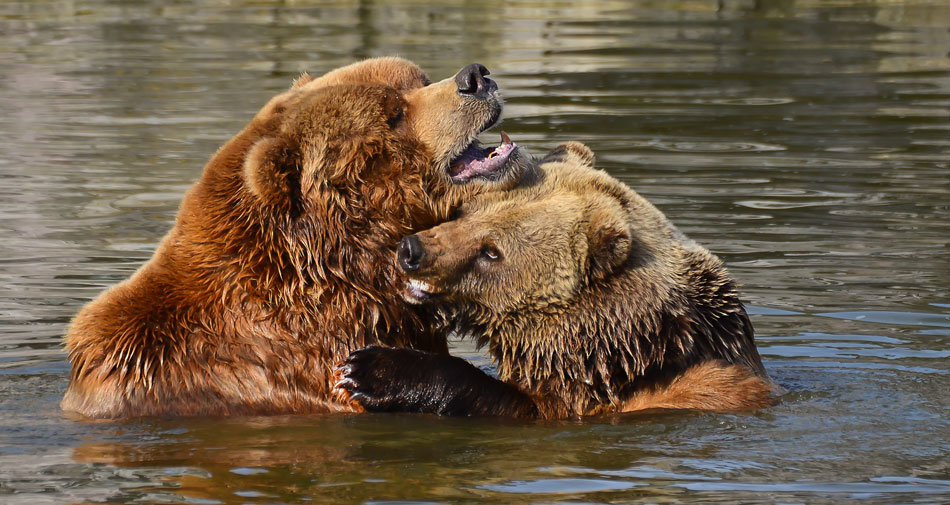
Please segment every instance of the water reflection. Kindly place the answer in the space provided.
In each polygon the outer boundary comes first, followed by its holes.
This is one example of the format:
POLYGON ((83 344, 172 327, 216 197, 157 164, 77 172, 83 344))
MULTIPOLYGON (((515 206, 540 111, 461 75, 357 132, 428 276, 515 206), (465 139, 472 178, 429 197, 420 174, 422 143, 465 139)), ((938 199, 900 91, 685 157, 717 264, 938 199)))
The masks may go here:
MULTIPOLYGON (((0 3, 0 280, 0 500, 6 503, 83 502, 247 503, 366 502, 679 502, 728 503, 947 502, 948 491, 950 302, 947 251, 950 230, 950 8, 942 1, 555 1, 506 0, 435 2, 312 1, 128 2, 95 0, 0 3), (566 139, 584 140, 598 153, 598 163, 651 199, 685 232, 723 257, 743 284, 769 372, 791 391, 782 405, 754 415, 663 414, 532 424, 406 416, 163 421, 91 424, 63 418, 57 407, 68 373, 59 342, 69 319, 83 303, 139 267, 168 228, 181 197, 211 153, 302 70, 320 73, 362 57, 396 53, 421 63, 434 76, 449 75, 465 62, 480 61, 490 68, 508 96, 505 131, 536 154, 566 139)), ((487 360, 466 341, 455 351, 485 366, 487 360)))

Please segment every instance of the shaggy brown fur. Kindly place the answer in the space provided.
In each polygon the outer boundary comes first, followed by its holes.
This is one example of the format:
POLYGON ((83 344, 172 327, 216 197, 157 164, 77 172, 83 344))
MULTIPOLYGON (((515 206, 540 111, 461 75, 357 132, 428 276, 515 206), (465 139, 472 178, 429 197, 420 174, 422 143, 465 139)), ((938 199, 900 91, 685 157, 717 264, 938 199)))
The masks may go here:
POLYGON ((347 362, 342 386, 369 409, 424 411, 451 414, 557 418, 658 408, 731 410, 772 405, 776 391, 764 369, 754 343, 752 328, 732 282, 718 258, 680 233, 661 212, 626 185, 593 168, 593 153, 580 143, 564 144, 543 160, 538 181, 508 192, 483 195, 463 205, 457 219, 403 240, 399 262, 410 279, 405 294, 410 301, 442 303, 455 317, 460 331, 473 333, 490 351, 498 367, 500 383, 456 358, 375 347, 356 352, 347 362))
POLYGON ((502 107, 493 82, 477 74, 480 96, 466 95, 452 77, 433 85, 415 64, 396 58, 380 58, 338 69, 318 78, 303 75, 290 89, 269 101, 244 130, 219 149, 206 166, 200 180, 186 193, 176 222, 149 262, 129 279, 103 293, 79 312, 69 329, 66 344, 73 369, 62 409, 97 418, 156 415, 243 415, 361 410, 332 396, 332 367, 355 349, 375 343, 446 353, 445 333, 421 322, 425 312, 406 304, 396 293, 396 272, 391 260, 400 237, 443 221, 452 207, 485 187, 505 188, 520 177, 518 152, 489 181, 476 179, 463 186, 454 185, 448 171, 453 158, 470 146, 477 134, 497 121, 502 107))

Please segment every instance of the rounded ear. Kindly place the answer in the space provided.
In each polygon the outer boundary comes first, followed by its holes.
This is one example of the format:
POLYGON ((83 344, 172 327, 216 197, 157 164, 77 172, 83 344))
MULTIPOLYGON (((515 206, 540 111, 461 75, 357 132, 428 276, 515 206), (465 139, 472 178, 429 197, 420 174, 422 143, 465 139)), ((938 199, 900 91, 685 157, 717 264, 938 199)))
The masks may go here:
POLYGON ((590 168, 594 168, 595 156, 592 150, 584 144, 574 141, 570 141, 558 145, 543 158, 541 163, 556 162, 572 162, 590 168))
POLYGON ((292 89, 298 88, 307 84, 315 80, 315 78, 310 75, 306 72, 302 72, 300 76, 293 81, 291 88, 292 89))
POLYGON ((596 210, 589 221, 588 230, 588 245, 589 273, 591 280, 603 279, 614 272, 625 263, 630 254, 633 247, 633 240, 629 225, 625 221, 622 215, 614 209, 609 208, 596 210))
POLYGON ((273 137, 264 137, 256 142, 248 151, 243 166, 244 179, 250 192, 266 203, 282 205, 290 202, 300 190, 298 150, 286 140, 273 137))

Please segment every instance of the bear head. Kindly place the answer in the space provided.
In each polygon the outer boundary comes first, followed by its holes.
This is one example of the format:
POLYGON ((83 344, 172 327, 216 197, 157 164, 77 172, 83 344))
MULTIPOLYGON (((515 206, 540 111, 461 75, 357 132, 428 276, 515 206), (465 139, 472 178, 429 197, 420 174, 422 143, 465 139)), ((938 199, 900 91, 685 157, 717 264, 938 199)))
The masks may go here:
POLYGON ((499 122, 503 106, 497 86, 482 65, 470 64, 452 77, 433 83, 419 67, 403 59, 388 57, 359 62, 315 78, 304 74, 286 91, 271 99, 244 129, 217 152, 182 207, 178 223, 184 237, 201 237, 203 249, 219 247, 218 257, 238 260, 245 289, 271 299, 308 286, 324 286, 329 278, 373 292, 383 291, 390 280, 375 269, 382 257, 388 256, 403 235, 444 221, 451 207, 485 189, 503 189, 517 184, 531 157, 505 136, 498 147, 481 147, 476 136, 499 122))
POLYGON ((482 148, 476 140, 476 135, 500 122, 503 104, 495 83, 487 77, 488 70, 477 64, 466 66, 455 76, 433 84, 415 64, 398 58, 377 58, 350 65, 315 79, 305 74, 295 81, 291 89, 273 98, 257 115, 244 132, 247 141, 234 153, 244 158, 242 165, 248 191, 269 205, 293 207, 304 203, 320 185, 338 186, 356 183, 381 186, 392 182, 391 176, 421 179, 427 189, 445 193, 454 185, 482 182, 504 187, 517 181, 526 157, 508 137, 496 148, 482 148))
POLYGON ((455 209, 452 220, 434 228, 404 238, 399 247, 398 264, 407 277, 403 297, 414 304, 433 298, 451 304, 474 307, 500 315, 521 311, 546 312, 571 304, 581 292, 602 282, 623 266, 653 263, 677 233, 659 211, 601 171, 593 170, 594 154, 583 144, 572 142, 558 147, 543 159, 537 180, 529 181, 510 191, 481 195, 455 209))

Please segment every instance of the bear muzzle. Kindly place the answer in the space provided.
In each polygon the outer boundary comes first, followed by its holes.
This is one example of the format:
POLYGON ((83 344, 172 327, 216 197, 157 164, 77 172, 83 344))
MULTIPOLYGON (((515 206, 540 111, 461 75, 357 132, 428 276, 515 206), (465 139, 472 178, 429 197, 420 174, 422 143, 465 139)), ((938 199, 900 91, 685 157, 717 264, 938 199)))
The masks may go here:
POLYGON ((397 248, 397 261, 400 268, 406 273, 419 270, 424 251, 421 243, 416 235, 411 235, 403 238, 400 242, 397 248))
POLYGON ((490 95, 498 90, 497 84, 492 80, 485 77, 491 73, 483 64, 473 63, 462 68, 456 75, 454 79, 459 94, 466 97, 470 97, 482 100, 488 99, 490 95))
POLYGON ((423 244, 418 235, 409 235, 402 239, 397 248, 397 265, 406 278, 401 295, 408 302, 414 304, 422 303, 438 295, 440 291, 425 274, 430 273, 435 255, 427 253, 423 244), (423 280, 419 277, 424 277, 428 280, 423 280))

